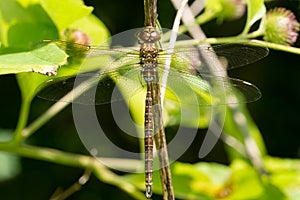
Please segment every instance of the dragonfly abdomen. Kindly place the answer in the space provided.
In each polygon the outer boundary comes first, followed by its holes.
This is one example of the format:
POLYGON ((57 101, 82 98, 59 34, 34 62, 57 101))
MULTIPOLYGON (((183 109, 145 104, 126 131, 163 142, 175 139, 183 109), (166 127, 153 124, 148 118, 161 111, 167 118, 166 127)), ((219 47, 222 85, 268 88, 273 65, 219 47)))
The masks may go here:
POLYGON ((152 196, 152 188, 153 158, 153 138, 152 134, 153 130, 153 122, 152 120, 153 116, 152 105, 153 101, 152 98, 151 89, 152 85, 151 82, 147 82, 147 92, 146 99, 145 104, 146 102, 145 109, 145 120, 144 124, 145 128, 144 131, 145 136, 144 140, 145 144, 145 178, 146 184, 145 182, 146 190, 146 197, 149 198, 152 196))

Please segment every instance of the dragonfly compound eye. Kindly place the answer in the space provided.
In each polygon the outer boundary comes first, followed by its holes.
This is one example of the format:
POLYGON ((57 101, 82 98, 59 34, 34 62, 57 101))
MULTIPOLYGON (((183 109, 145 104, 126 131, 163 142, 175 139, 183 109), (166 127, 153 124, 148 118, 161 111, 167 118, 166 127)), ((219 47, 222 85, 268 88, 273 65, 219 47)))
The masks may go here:
POLYGON ((155 30, 150 33, 150 37, 152 42, 156 42, 160 40, 160 34, 155 30))
POLYGON ((145 42, 149 43, 153 43, 158 41, 159 39, 160 41, 160 36, 159 32, 158 32, 152 27, 146 27, 144 30, 139 33, 138 34, 138 39, 139 39, 141 43, 145 43, 145 42))

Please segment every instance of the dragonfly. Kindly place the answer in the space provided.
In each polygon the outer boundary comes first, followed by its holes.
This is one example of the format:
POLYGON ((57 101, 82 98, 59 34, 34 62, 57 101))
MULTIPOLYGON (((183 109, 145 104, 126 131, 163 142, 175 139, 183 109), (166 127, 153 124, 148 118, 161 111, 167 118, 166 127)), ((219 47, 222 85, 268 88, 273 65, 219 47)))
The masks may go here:
MULTIPOLYGON (((165 145, 164 132, 162 122, 160 89, 161 85, 160 75, 165 72, 165 65, 168 59, 172 59, 171 67, 169 73, 168 81, 165 89, 169 89, 176 92, 185 97, 188 104, 193 103, 201 105, 211 105, 213 101, 190 102, 188 97, 198 91, 196 95, 200 100, 199 90, 209 94, 213 91, 212 87, 207 79, 213 79, 214 84, 216 82, 225 87, 226 92, 238 90, 245 96, 245 102, 250 102, 260 98, 260 92, 258 88, 250 83, 242 80, 225 77, 219 77, 212 75, 206 63, 200 61, 202 57, 210 57, 214 58, 217 56, 226 58, 227 64, 227 69, 218 69, 221 70, 228 70, 252 63, 264 57, 269 53, 267 48, 242 44, 226 44, 213 46, 212 48, 199 45, 176 48, 170 53, 166 49, 162 49, 162 33, 156 27, 156 5, 155 1, 146 1, 145 12, 146 19, 144 28, 132 30, 112 38, 112 46, 101 46, 95 47, 61 41, 46 41, 52 42, 63 48, 67 47, 66 51, 71 50, 75 56, 85 56, 85 59, 79 71, 78 75, 54 78, 47 81, 42 87, 44 89, 39 92, 38 96, 45 99, 57 101, 61 99, 68 91, 72 91, 74 87, 86 82, 90 83, 89 87, 84 87, 80 98, 72 99, 73 103, 92 105, 99 105, 119 101, 124 99, 123 95, 111 92, 116 85, 123 88, 127 96, 133 96, 141 90, 146 91, 144 118, 144 137, 145 159, 145 183, 146 197, 151 199, 152 193, 153 153, 153 136, 155 138, 157 149, 162 149, 165 145)), ((168 165, 167 152, 162 152, 164 159, 159 160, 166 163, 161 166, 161 174, 170 178, 165 178, 166 185, 171 185, 170 172, 166 166, 168 165)), ((168 98, 176 100, 171 94, 168 98)))
MULTIPOLYGON (((133 30, 124 35, 130 34, 134 38, 138 32, 140 48, 136 47, 129 48, 117 46, 113 47, 104 47, 84 46, 79 44, 62 41, 50 41, 63 48, 67 45, 69 49, 82 55, 87 55, 81 67, 80 73, 75 76, 64 76, 50 79, 41 87, 45 88, 39 92, 38 96, 44 99, 55 101, 59 101, 67 92, 71 91, 82 83, 87 82, 91 84, 92 88, 84 88, 80 98, 72 99, 73 103, 88 105, 100 105, 124 100, 124 90, 130 98, 140 91, 146 90, 145 109, 145 158, 146 188, 147 197, 151 198, 152 188, 153 136, 153 106, 159 102, 159 95, 160 79, 165 70, 165 63, 169 56, 168 52, 159 48, 158 42, 161 36, 159 32, 151 26, 133 30), (123 88, 123 93, 112 93, 116 85, 123 88), (103 69, 95 70, 98 65, 103 65, 103 69)), ((211 75, 205 64, 197 61, 201 56, 198 50, 200 49, 205 52, 205 56, 215 57, 215 55, 226 58, 227 68, 219 70, 229 70, 252 63, 264 57, 268 54, 268 49, 263 47, 253 46, 248 46, 244 44, 220 44, 210 48, 201 45, 177 48, 172 54, 172 61, 167 84, 165 89, 177 92, 179 96, 182 95, 188 104, 194 103, 203 106, 210 106, 214 103, 210 101, 189 102, 189 97, 197 92, 202 90, 209 94, 211 85, 204 79, 212 78, 225 87, 225 90, 234 91, 237 89, 244 95, 244 101, 249 102, 254 101, 260 97, 260 91, 255 85, 239 79, 224 77, 219 77, 211 75), (177 89, 180 87, 184 89, 177 89)), ((177 100, 166 92, 166 99, 177 100)))

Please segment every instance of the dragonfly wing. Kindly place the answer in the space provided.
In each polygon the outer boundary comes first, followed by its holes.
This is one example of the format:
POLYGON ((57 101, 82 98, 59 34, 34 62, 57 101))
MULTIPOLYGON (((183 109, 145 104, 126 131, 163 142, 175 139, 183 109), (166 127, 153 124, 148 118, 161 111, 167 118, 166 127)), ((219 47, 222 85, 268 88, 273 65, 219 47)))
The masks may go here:
POLYGON ((140 68, 134 68, 131 66, 125 66, 117 70, 105 71, 99 71, 80 74, 76 76, 70 77, 62 77, 50 79, 39 88, 38 97, 49 100, 54 101, 62 101, 75 103, 79 104, 90 105, 99 105, 117 101, 123 100, 123 96, 117 88, 120 84, 129 86, 133 84, 140 86, 139 76, 140 72, 140 68), (72 92, 71 97, 72 98, 62 99, 68 92, 72 92), (123 74, 122 70, 127 72, 123 74))
POLYGON ((261 93, 259 89, 254 85, 245 81, 233 78, 209 76, 209 75, 202 76, 193 74, 180 73, 172 69, 168 78, 167 84, 167 88, 166 97, 174 100, 179 101, 185 104, 210 105, 217 103, 218 104, 228 104, 245 103, 252 102, 257 100, 261 97, 261 93), (232 101, 234 100, 229 101, 223 98, 227 97, 232 94, 237 95, 243 95, 239 100, 232 101))
MULTIPOLYGON (((76 64, 74 69, 79 73, 83 73, 94 70, 98 70, 102 69, 109 70, 113 70, 113 68, 118 68, 125 65, 135 64, 139 62, 139 53, 138 48, 128 47, 112 47, 103 45, 97 46, 91 46, 74 43, 65 41, 55 40, 45 40, 41 42, 40 41, 40 45, 44 44, 53 43, 65 51, 69 56, 68 60, 70 64, 76 64), (81 63, 79 68, 78 65, 79 63, 81 63)), ((69 70, 71 66, 68 66, 69 70)))
MULTIPOLYGON (((235 43, 237 44, 228 44, 214 45, 211 47, 207 45, 201 45, 190 47, 186 47, 176 48, 172 54, 172 62, 177 64, 173 67, 181 71, 196 71, 203 74, 208 74, 212 71, 223 71, 243 66, 249 64, 253 63, 268 55, 268 49, 264 47, 254 46, 243 44, 235 43), (221 62, 223 65, 223 67, 218 69, 212 69, 207 62, 208 58, 214 60, 220 58, 225 58, 225 62, 221 62), (181 63, 180 66, 176 63, 181 63), (183 66, 189 66, 187 67, 181 67, 183 66)), ((160 52, 160 63, 165 63, 165 61, 168 57, 172 51, 167 50, 160 52)))
POLYGON ((217 45, 213 46, 213 52, 215 52, 218 56, 226 58, 228 63, 228 69, 230 69, 250 64, 255 62, 263 58, 268 55, 269 51, 268 48, 259 46, 250 46, 250 45, 235 43, 237 44, 227 44, 217 45))

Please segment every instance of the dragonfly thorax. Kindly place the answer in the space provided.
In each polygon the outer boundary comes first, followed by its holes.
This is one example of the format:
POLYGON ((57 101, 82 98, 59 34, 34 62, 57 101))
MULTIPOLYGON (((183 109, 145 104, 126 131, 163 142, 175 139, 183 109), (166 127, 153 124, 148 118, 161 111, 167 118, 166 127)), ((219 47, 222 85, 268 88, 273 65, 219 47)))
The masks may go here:
POLYGON ((154 27, 148 26, 142 31, 138 34, 138 37, 140 41, 141 45, 140 52, 140 63, 142 68, 142 72, 144 80, 148 83, 151 82, 157 82, 158 80, 157 75, 158 57, 157 59, 159 50, 157 42, 160 38, 160 34, 156 31, 154 27))
POLYGON ((156 43, 143 43, 140 52, 140 60, 141 64, 153 63, 157 63, 158 47, 156 43))

